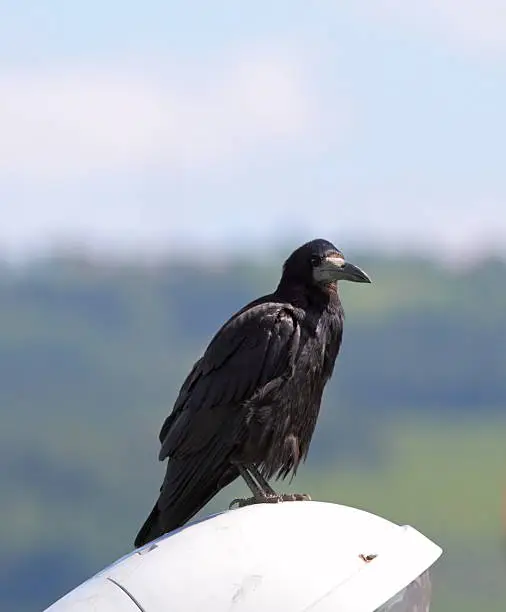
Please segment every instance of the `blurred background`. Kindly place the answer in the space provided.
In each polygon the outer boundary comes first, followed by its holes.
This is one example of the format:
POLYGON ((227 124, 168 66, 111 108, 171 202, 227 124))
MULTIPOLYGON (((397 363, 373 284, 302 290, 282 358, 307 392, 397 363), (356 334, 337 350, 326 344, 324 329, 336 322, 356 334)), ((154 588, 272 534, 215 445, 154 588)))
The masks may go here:
MULTIPOLYGON (((500 0, 377 1, 267 2, 124 2, 4 1, 0 3, 0 537, 0 610, 15 612, 38 611, 131 548, 134 536, 155 500, 164 466, 157 462, 159 429, 187 372, 222 322, 244 303, 275 288, 283 260, 300 243, 318 236, 331 240, 373 277, 373 286, 342 286, 347 316, 343 346, 307 462, 291 488, 310 492, 314 498, 354 505, 416 527, 446 549, 434 573, 434 612, 504 611, 505 603, 505 550, 501 524, 501 497, 505 486, 506 388, 506 176, 504 172, 506 87, 506 9, 500 0)), ((206 512, 220 510, 245 489, 238 483, 214 500, 206 512)))

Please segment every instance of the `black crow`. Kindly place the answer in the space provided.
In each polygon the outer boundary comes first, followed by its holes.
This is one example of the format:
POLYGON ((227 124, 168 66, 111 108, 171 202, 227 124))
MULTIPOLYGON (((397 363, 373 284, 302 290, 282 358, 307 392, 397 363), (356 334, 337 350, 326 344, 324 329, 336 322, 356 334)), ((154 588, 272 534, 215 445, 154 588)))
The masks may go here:
POLYGON ((181 526, 191 518, 218 492, 241 475, 253 493, 251 500, 237 500, 239 504, 309 498, 303 494, 279 495, 266 482, 273 477, 282 478, 295 473, 300 462, 305 460, 318 417, 323 390, 332 373, 341 342, 344 315, 337 289, 338 280, 370 283, 370 279, 362 270, 346 261, 341 251, 328 241, 317 239, 305 244, 293 252, 284 265, 281 279, 275 291, 248 304, 228 320, 215 335, 202 357, 196 362, 181 389, 172 412, 164 422, 159 437, 161 444, 159 460, 169 460, 158 500, 135 540, 136 548, 181 526))

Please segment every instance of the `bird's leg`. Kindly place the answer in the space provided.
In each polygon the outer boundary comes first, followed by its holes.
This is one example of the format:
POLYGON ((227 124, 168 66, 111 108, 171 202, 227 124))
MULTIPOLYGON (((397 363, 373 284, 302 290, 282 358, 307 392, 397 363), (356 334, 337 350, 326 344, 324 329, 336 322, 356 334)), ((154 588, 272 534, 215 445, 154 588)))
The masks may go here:
MULTIPOLYGON (((252 493, 255 498, 261 498, 266 497, 267 490, 262 487, 262 483, 257 483, 246 467, 240 464, 236 464, 241 476, 245 481, 247 485, 250 489, 252 493)), ((249 469, 253 471, 251 467, 249 469)))
MULTIPOLYGON (((282 501, 276 493, 261 476, 260 479, 260 483, 257 483, 246 467, 238 462, 236 466, 240 474, 253 494, 253 497, 245 499, 239 498, 233 500, 229 507, 231 509, 236 506, 241 507, 258 503, 277 503, 278 501, 282 501)), ((258 475, 258 470, 249 465, 249 469, 253 472, 254 469, 258 475)))
POLYGON ((256 480, 260 486, 264 491, 270 495, 276 496, 278 494, 272 488, 267 481, 263 476, 256 466, 252 465, 248 467, 252 475, 256 480))
POLYGON ((311 501, 310 495, 297 493, 289 494, 279 494, 274 491, 267 481, 262 475, 256 466, 249 464, 248 469, 243 465, 236 463, 237 467, 241 475, 252 492, 254 497, 243 499, 239 498, 233 500, 229 507, 231 509, 236 506, 241 507, 258 503, 276 503, 286 501, 311 501))
POLYGON ((292 494, 278 494, 271 488, 269 484, 260 472, 257 467, 252 465, 249 468, 253 476, 264 489, 267 492, 280 498, 280 501, 311 501, 311 497, 307 494, 294 493, 292 494))

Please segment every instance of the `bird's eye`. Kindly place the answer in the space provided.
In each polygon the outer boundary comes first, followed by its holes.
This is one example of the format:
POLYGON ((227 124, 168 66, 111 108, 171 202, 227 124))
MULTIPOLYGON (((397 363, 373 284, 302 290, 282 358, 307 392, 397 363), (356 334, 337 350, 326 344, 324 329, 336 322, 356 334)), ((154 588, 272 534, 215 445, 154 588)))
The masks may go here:
POLYGON ((321 257, 317 255, 313 255, 311 258, 311 264, 315 267, 319 266, 321 263, 322 259, 321 257))

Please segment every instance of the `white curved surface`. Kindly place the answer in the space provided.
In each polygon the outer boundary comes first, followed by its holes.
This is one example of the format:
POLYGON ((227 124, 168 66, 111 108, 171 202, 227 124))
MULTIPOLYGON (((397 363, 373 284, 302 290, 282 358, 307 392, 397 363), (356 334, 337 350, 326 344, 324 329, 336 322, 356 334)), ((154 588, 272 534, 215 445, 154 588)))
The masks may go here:
POLYGON ((297 612, 372 612, 432 565, 442 552, 438 546, 410 526, 401 527, 373 514, 341 505, 318 502, 286 502, 278 504, 261 504, 218 514, 166 535, 117 561, 48 608, 46 612, 107 612, 112 609, 119 612, 206 611, 267 612, 271 610, 297 612), (371 561, 366 563, 360 555, 378 555, 371 561))

